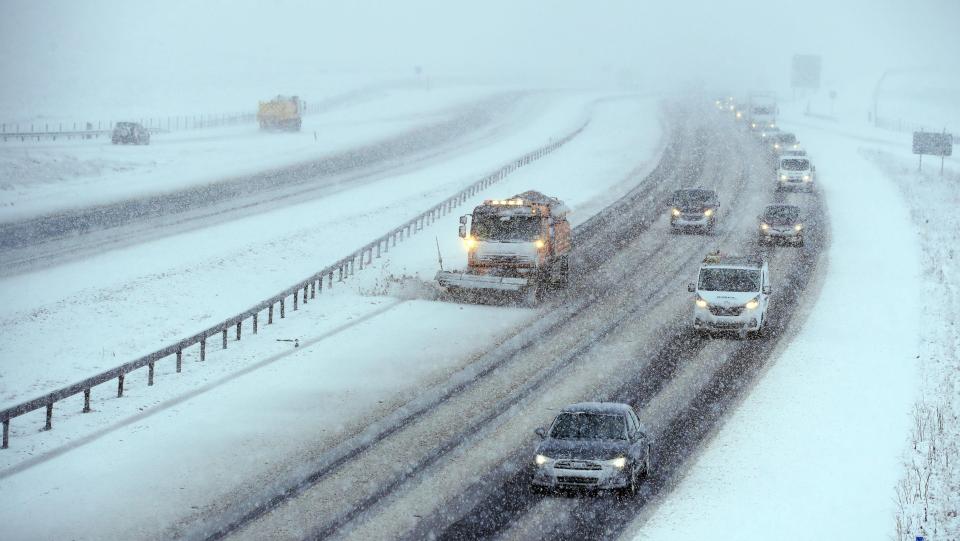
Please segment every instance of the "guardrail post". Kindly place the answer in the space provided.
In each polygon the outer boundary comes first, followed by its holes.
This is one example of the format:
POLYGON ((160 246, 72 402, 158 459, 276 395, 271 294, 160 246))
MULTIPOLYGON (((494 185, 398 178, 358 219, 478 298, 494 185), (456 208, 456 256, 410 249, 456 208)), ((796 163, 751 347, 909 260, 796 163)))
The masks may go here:
POLYGON ((305 284, 303 287, 303 296, 302 301, 305 305, 308 301, 308 296, 309 284, 305 284))
POLYGON ((205 355, 206 345, 205 347, 206 341, 206 337, 202 337, 200 341, 200 360, 201 362, 205 361, 205 355))
POLYGON ((281 319, 285 318, 285 299, 280 299, 279 303, 280 305, 280 317, 281 319))
POLYGON ((332 269, 329 275, 328 286, 328 288, 332 288, 333 282, 333 272, 332 269))
POLYGON ((177 373, 181 373, 182 367, 182 349, 178 349, 176 355, 176 371, 177 373))
POLYGON ((2 442, 0 442, 0 448, 5 449, 9 448, 9 423, 10 423, 9 419, 5 419, 2 423, 3 427, 2 428, 2 442))
POLYGON ((52 420, 53 406, 53 402, 51 402, 46 405, 46 421, 43 430, 52 430, 52 420))
POLYGON ((238 321, 236 325, 236 340, 239 341, 241 340, 242 321, 238 321))
POLYGON ((343 281, 344 271, 343 265, 341 265, 338 270, 339 270, 338 282, 342 282, 343 281))
MULTIPOLYGON (((317 286, 317 281, 312 279, 309 285, 310 291, 310 297, 311 299, 315 299, 317 286)), ((322 278, 321 280, 321 285, 322 283, 322 278)))
POLYGON ((89 413, 91 410, 90 405, 91 391, 89 388, 84 390, 84 406, 81 413, 89 413))
POLYGON ((118 376, 118 385, 117 398, 118 398, 122 397, 124 388, 124 374, 121 372, 118 376))
POLYGON ((222 329, 222 349, 227 349, 227 328, 222 329))
POLYGON ((271 303, 268 310, 268 325, 273 324, 274 303, 271 303))
POLYGON ((258 313, 254 313, 252 317, 252 330, 253 334, 257 334, 258 330, 258 313))
POLYGON ((293 311, 297 311, 298 307, 298 301, 299 287, 296 291, 295 289, 293 296, 292 294, 293 302, 293 311))
POLYGON ((148 386, 152 386, 154 383, 154 376, 155 364, 154 362, 150 362, 149 364, 148 362, 148 386))

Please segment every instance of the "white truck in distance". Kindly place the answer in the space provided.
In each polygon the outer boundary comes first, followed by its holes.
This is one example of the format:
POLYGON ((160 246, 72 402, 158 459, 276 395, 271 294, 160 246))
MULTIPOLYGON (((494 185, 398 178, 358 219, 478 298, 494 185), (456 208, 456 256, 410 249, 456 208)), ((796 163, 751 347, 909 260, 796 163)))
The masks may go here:
POLYGON ((767 325, 767 313, 771 291, 769 271, 767 261, 760 257, 741 257, 721 256, 719 252, 707 254, 700 267, 696 283, 689 284, 688 291, 696 294, 694 301, 694 328, 703 335, 718 331, 734 331, 742 336, 759 337, 767 325))
POLYGON ((449 291, 510 292, 526 293, 529 303, 539 299, 545 287, 552 285, 566 286, 568 278, 568 257, 571 247, 571 230, 567 217, 569 210, 562 201, 535 191, 528 191, 504 200, 488 200, 474 209, 472 214, 460 217, 459 235, 467 252, 467 271, 438 271, 436 278, 440 285, 449 291))

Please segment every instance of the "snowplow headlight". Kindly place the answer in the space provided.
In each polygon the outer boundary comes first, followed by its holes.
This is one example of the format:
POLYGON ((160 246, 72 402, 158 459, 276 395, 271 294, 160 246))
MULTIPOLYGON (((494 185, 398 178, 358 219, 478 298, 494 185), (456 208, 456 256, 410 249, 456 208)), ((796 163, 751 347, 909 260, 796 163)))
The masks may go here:
POLYGON ((698 297, 695 302, 696 306, 700 308, 706 308, 709 306, 708 305, 707 301, 702 298, 698 297))
POLYGON ((780 179, 783 180, 787 180, 787 175, 783 174, 784 175, 780 175, 780 179))
POLYGON ((675 208, 673 208, 671 212, 673 216, 680 216, 681 213, 679 209, 675 208))
POLYGON ((802 179, 805 181, 809 181, 810 179, 810 175, 803 175, 802 179))
POLYGON ((769 229, 769 225, 766 223, 761 223, 760 226, 761 229, 765 231, 769 229))
POLYGON ((534 461, 536 465, 541 466, 552 460, 550 458, 546 456, 541 454, 537 454, 535 457, 534 461))
POLYGON ((751 310, 756 309, 759 305, 759 301, 756 299, 751 299, 744 305, 746 309, 751 310))
POLYGON ((534 243, 537 249, 540 249, 544 248, 545 244, 544 240, 540 239, 536 239, 534 243))
POLYGON ((704 212, 704 216, 709 217, 714 213, 713 209, 706 209, 704 212))
POLYGON ((474 249, 476 247, 477 243, 476 239, 472 237, 468 237, 464 239, 464 244, 467 249, 470 250, 474 249))
POLYGON ((801 231, 803 228, 803 224, 796 224, 794 227, 795 230, 797 231, 801 231))

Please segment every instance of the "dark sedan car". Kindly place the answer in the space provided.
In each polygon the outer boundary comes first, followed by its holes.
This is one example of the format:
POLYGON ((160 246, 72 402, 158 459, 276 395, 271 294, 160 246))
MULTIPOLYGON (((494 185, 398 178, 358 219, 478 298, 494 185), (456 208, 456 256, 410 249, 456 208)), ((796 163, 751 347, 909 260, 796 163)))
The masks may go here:
POLYGON ((674 232, 687 229, 699 229, 709 232, 715 227, 719 202, 716 191, 698 188, 684 189, 675 191, 671 199, 671 212, 670 221, 671 227, 674 232))
POLYGON ((125 144, 148 145, 150 142, 150 132, 139 123, 131 122, 117 122, 112 133, 112 144, 125 144))
POLYGON ((799 207, 792 205, 770 205, 765 208, 764 212, 759 218, 759 235, 758 242, 762 244, 780 241, 796 243, 799 247, 804 245, 804 226, 799 207))
POLYGON ((569 488, 618 489, 630 494, 635 493, 640 480, 651 472, 651 443, 632 407, 622 403, 579 403, 565 407, 553 422, 549 430, 538 429, 536 433, 544 439, 535 448, 532 484, 535 488, 569 488))

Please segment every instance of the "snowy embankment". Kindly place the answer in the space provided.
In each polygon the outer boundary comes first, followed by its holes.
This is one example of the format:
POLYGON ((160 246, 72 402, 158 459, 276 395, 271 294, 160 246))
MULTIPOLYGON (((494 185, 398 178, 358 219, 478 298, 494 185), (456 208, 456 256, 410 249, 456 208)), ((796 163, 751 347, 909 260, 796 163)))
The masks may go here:
POLYGON ((108 139, 11 142, 0 144, 0 222, 12 221, 63 210, 167 192, 313 160, 420 127, 452 118, 466 110, 501 107, 512 105, 496 89, 476 87, 423 88, 407 87, 367 94, 327 112, 304 117, 302 132, 262 132, 254 122, 238 126, 155 134, 149 146, 112 145, 108 139))
MULTIPOLYGON (((829 211, 831 244, 828 254, 828 268, 817 298, 802 328, 775 356, 764 374, 703 449, 669 496, 639 518, 626 536, 636 539, 882 539, 891 537, 896 507, 894 489, 903 473, 901 456, 913 423, 912 411, 927 360, 919 361, 933 344, 956 339, 956 334, 932 338, 931 327, 943 328, 927 299, 940 303, 944 298, 930 295, 938 276, 922 266, 921 238, 898 184, 870 153, 877 149, 909 156, 909 138, 842 122, 803 117, 799 107, 783 107, 782 128, 796 133, 815 163, 829 211)), ((942 203, 928 202, 946 211, 942 203)))
MULTIPOLYGON (((296 312, 288 311, 286 319, 238 342, 231 339, 227 352, 209 347, 205 364, 199 365, 194 351, 185 357, 184 374, 174 375, 172 363, 158 365, 157 386, 148 389, 140 379, 130 379, 123 399, 102 398, 112 390, 95 391, 94 414, 59 413, 52 432, 38 434, 42 413, 15 427, 10 449, 1 453, 0 490, 8 500, 0 509, 0 524, 15 537, 88 538, 171 537, 203 516, 218 516, 228 507, 261 496, 265 486, 303 474, 302 468, 324 463, 328 449, 365 429, 459 369, 536 314, 529 309, 431 302, 430 284, 437 267, 437 241, 447 267, 463 265, 456 212, 435 222, 342 285, 338 284, 296 312), (300 339, 299 348, 277 339, 300 339), (61 509, 55 518, 45 516, 50 508, 61 509)), ((562 197, 573 210, 572 221, 578 224, 629 189, 631 182, 655 165, 662 147, 659 105, 655 99, 619 98, 598 100, 594 94, 550 99, 548 113, 486 148, 343 194, 186 235, 105 255, 100 262, 82 262, 84 277, 95 284, 75 308, 62 299, 52 303, 66 316, 97 308, 115 325, 170 328, 181 309, 229 311, 233 305, 221 299, 238 291, 257 299, 292 282, 406 218, 505 161, 591 118, 591 123, 576 139, 544 158, 521 169, 463 206, 464 214, 485 198, 508 196, 531 188, 562 197), (97 269, 124 269, 140 260, 159 265, 166 250, 182 245, 195 246, 184 267, 172 266, 149 281, 132 268, 125 280, 97 279, 97 269), (112 296, 108 303, 98 304, 97 290, 112 296), (238 275, 237 268, 254 268, 258 271, 238 275), (185 301, 207 290, 202 300, 185 301)), ((113 335, 89 326, 74 334, 88 348, 113 335)), ((68 360, 50 368, 77 371, 68 360)))

